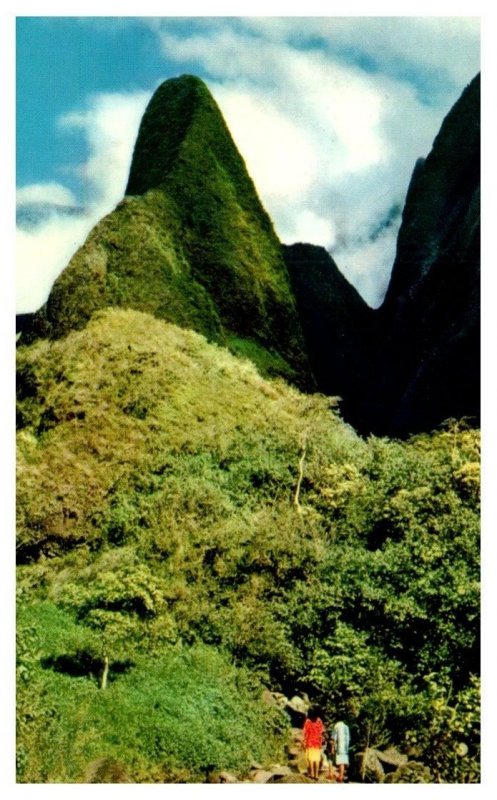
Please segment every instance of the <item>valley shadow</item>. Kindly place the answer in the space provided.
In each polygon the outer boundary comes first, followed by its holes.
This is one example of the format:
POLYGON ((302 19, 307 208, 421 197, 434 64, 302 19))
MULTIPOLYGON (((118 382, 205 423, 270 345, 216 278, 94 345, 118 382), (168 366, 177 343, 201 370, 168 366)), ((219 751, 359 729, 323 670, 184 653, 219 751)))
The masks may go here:
MULTIPOLYGON (((75 678, 81 677, 100 682, 104 667, 103 660, 85 652, 77 652, 72 654, 63 654, 55 657, 53 656, 41 659, 41 666, 46 669, 75 678)), ((117 677, 126 673, 135 666, 134 662, 127 660, 116 660, 109 663, 108 679, 109 683, 113 682, 117 677)))

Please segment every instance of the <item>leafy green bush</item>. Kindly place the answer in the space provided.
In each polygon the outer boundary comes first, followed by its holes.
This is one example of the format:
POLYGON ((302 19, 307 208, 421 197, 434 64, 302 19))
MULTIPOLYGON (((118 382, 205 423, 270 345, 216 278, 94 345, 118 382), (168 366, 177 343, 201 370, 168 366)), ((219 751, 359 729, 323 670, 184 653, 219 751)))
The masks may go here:
POLYGON ((204 780, 210 771, 229 769, 244 774, 254 759, 264 761, 281 758, 288 723, 281 713, 261 701, 262 687, 247 671, 233 667, 226 655, 203 646, 192 648, 165 648, 160 656, 146 657, 130 641, 127 655, 135 660, 125 671, 114 668, 113 678, 105 690, 100 689, 94 674, 85 671, 84 651, 95 649, 96 639, 53 605, 46 603, 25 608, 19 620, 18 679, 18 779, 22 782, 82 782, 93 762, 104 758, 121 765, 131 782, 165 782, 182 775, 191 781, 204 780))
POLYGON ((425 718, 418 728, 407 732, 406 737, 409 744, 421 755, 423 762, 427 764, 435 780, 442 783, 478 783, 480 779, 480 681, 476 676, 471 676, 467 687, 454 696, 448 675, 426 675, 426 703, 423 708, 425 718))

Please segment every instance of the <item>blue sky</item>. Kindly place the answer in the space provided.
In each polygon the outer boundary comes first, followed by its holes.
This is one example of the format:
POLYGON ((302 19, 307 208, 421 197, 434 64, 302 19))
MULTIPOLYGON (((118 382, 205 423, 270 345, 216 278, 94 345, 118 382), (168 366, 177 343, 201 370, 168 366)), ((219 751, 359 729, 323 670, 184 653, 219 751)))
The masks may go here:
POLYGON ((427 155, 444 117, 479 69, 479 20, 473 17, 191 17, 23 17, 17 19, 17 201, 20 221, 17 238, 17 311, 32 311, 44 302, 54 280, 99 218, 110 211, 122 197, 140 118, 155 88, 165 79, 187 72, 203 77, 217 100, 282 242, 306 241, 327 246, 343 272, 373 307, 381 301, 392 265, 402 205, 416 158, 427 155))
MULTIPOLYGON (((56 18, 19 18, 16 25, 17 55, 16 73, 17 85, 17 184, 22 186, 31 183, 48 182, 59 176, 61 166, 78 162, 86 157, 84 133, 74 134, 59 128, 58 121, 67 112, 86 108, 90 96, 96 93, 150 91, 155 85, 159 77, 174 69, 174 65, 167 66, 157 46, 156 36, 147 25, 127 20, 112 19, 56 18)), ((66 174, 64 181, 78 194, 81 190, 78 180, 66 174)))

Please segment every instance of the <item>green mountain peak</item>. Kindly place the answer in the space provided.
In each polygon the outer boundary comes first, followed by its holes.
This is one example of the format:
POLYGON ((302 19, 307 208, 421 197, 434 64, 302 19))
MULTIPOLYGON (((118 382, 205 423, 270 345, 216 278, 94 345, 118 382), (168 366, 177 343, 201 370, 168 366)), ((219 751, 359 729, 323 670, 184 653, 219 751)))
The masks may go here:
POLYGON ((155 92, 145 112, 137 138, 125 198, 93 231, 58 279, 37 322, 43 334, 56 338, 84 326, 95 311, 106 306, 133 308, 197 332, 254 360, 265 374, 279 374, 302 385, 308 385, 309 373, 295 304, 280 243, 218 107, 204 82, 187 75, 164 82, 155 92))
POLYGON ((163 185, 176 162, 179 152, 190 132, 190 128, 201 125, 204 149, 218 145, 222 136, 231 138, 217 106, 205 84, 197 77, 190 75, 183 76, 165 81, 157 89, 149 102, 141 123, 134 151, 127 188, 126 195, 138 195, 163 185))

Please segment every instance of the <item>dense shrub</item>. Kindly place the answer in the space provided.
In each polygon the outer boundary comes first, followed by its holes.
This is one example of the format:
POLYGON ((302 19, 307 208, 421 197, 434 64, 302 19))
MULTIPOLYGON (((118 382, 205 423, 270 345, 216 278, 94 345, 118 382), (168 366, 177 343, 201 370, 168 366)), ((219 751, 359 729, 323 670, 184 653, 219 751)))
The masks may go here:
MULTIPOLYGON (((19 775, 26 781, 83 780, 84 764, 112 758, 135 780, 179 779, 182 767, 199 780, 210 765, 239 769, 263 747, 242 725, 238 761, 230 760, 225 745, 227 717, 253 718, 229 704, 218 712, 219 742, 204 743, 205 715, 188 718, 199 742, 195 755, 178 727, 178 750, 168 747, 168 716, 133 717, 140 703, 149 704, 174 657, 177 680, 190 689, 190 653, 210 652, 220 676, 230 660, 273 689, 305 692, 322 705, 328 722, 341 712, 350 720, 355 747, 392 745, 412 750, 419 774, 437 781, 472 782, 478 780, 479 564, 479 433, 456 423, 406 442, 360 438, 335 414, 330 398, 303 395, 280 381, 265 381, 252 366, 196 335, 136 312, 115 310, 97 314, 85 329, 56 342, 41 342, 19 350, 19 366, 26 377, 19 394, 18 484, 19 548, 18 586, 20 619, 19 672, 19 775), (98 688, 105 657, 109 660, 109 684, 104 693, 98 688), (46 743, 52 735, 58 744, 57 764, 46 743), (66 767, 64 753, 72 746, 73 768, 66 767), (139 747, 146 739, 148 756, 139 747)), ((199 707, 210 708, 210 689, 200 681, 199 707)))
POLYGON ((121 765, 130 782, 155 782, 174 781, 182 776, 190 781, 204 780, 211 770, 231 769, 244 774, 254 759, 265 761, 281 758, 288 721, 275 708, 261 703, 262 686, 245 670, 233 667, 226 655, 205 646, 164 648, 159 656, 145 657, 130 646, 128 653, 136 656, 136 661, 125 670, 117 664, 111 665, 111 680, 105 690, 99 688, 97 676, 90 671, 92 660, 83 656, 98 647, 96 636, 83 635, 70 616, 50 604, 28 606, 20 616, 18 628, 18 773, 20 782, 81 782, 92 763, 102 758, 121 765))

